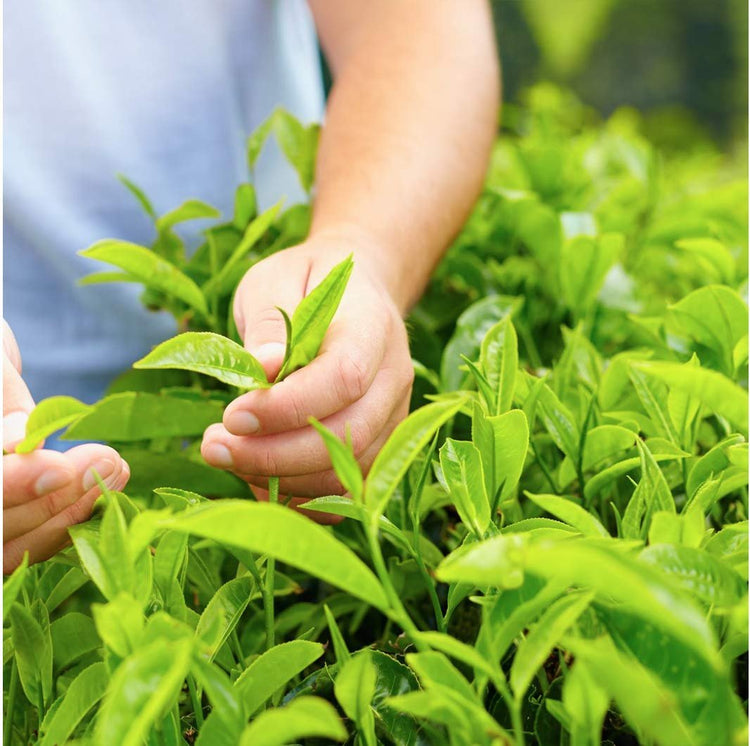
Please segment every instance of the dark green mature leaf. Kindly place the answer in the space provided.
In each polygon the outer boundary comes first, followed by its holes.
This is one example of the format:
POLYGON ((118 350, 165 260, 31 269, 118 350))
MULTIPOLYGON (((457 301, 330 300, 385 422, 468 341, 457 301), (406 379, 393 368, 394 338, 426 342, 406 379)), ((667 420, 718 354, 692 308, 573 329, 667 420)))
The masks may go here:
POLYGON ((188 370, 211 376, 225 383, 247 390, 269 387, 263 367, 248 351, 230 339, 208 332, 186 332, 170 339, 159 345, 145 357, 135 363, 132 367, 142 369, 177 369, 188 370))
POLYGON ((8 613, 11 626, 13 643, 20 681, 27 699, 32 703, 48 702, 52 692, 53 651, 48 619, 40 621, 37 617, 24 607, 17 603, 12 605, 8 613))
POLYGON ((26 435, 16 448, 16 453, 29 453, 37 448, 46 437, 76 421, 92 408, 72 397, 64 396, 56 396, 45 399, 32 410, 26 425, 26 435))
POLYGON ((456 397, 446 401, 431 403, 415 411, 398 425, 376 458, 370 470, 365 487, 365 503, 373 515, 380 515, 413 461, 434 436, 435 432, 461 409, 466 402, 465 397, 456 397))
POLYGON ((143 246, 112 239, 105 239, 80 252, 80 255, 117 266, 150 288, 161 291, 182 301, 202 314, 207 315, 208 309, 204 295, 195 282, 169 262, 143 246))
POLYGON ((67 742, 79 724, 88 713, 102 698, 106 689, 109 679, 109 673, 106 664, 98 661, 80 672, 72 682, 61 699, 60 705, 52 712, 52 716, 45 719, 40 728, 39 739, 40 746, 56 746, 67 742))
POLYGON ((324 654, 324 647, 318 643, 302 640, 295 640, 273 647, 265 652, 246 668, 235 682, 235 687, 242 703, 246 717, 250 717, 283 686, 324 654))
POLYGON ((254 552, 267 554, 341 588, 382 610, 389 608, 383 588, 370 569, 347 547, 332 536, 327 530, 283 506, 274 504, 245 502, 236 500, 224 500, 199 505, 164 521, 164 526, 174 530, 183 531, 247 549, 254 552))
POLYGON ((717 371, 700 368, 689 370, 677 363, 649 361, 632 364, 647 375, 664 382, 672 389, 681 391, 695 398, 712 411, 725 417, 743 433, 747 433, 748 392, 717 371))
POLYGON ((97 718, 96 737, 98 743, 117 744, 124 746, 140 746, 154 724, 159 721, 177 700, 184 680, 189 671, 193 649, 192 640, 174 640, 160 639, 139 649, 122 663, 114 673, 97 718))
POLYGON ((354 264, 351 255, 335 266, 326 276, 299 304, 291 317, 292 337, 289 356, 285 359, 276 380, 280 381, 296 370, 305 366, 317 356, 329 326, 337 310, 352 271, 354 264))
POLYGON ((516 374, 518 366, 518 346, 516 333, 510 317, 506 316, 488 331, 481 345, 480 365, 494 396, 494 406, 491 414, 496 415, 502 414, 511 408, 514 394, 516 374))
POLYGON ((440 450, 440 465, 454 504, 461 518, 462 522, 481 538, 489 526, 491 519, 491 506, 486 490, 480 452, 472 442, 458 441, 448 438, 440 450))
POLYGON ((316 697, 303 696, 295 699, 284 707, 268 710, 255 719, 243 732, 240 746, 281 746, 285 744, 294 743, 305 737, 316 738, 323 738, 334 741, 345 741, 348 735, 333 706, 323 699, 316 697))
POLYGON ((223 402, 206 398, 193 400, 182 397, 135 392, 127 392, 106 397, 90 408, 71 425, 64 435, 64 439, 83 440, 95 440, 125 442, 175 436, 200 436, 210 424, 221 421, 224 408, 223 402))

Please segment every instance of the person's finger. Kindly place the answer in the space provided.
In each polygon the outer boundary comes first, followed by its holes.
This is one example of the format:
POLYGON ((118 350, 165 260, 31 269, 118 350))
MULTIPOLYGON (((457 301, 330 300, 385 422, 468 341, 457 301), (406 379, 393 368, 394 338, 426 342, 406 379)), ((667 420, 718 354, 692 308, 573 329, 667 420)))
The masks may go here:
POLYGON ((25 436, 26 424, 29 414, 34 407, 34 401, 26 385, 21 377, 21 357, 14 337, 7 323, 3 320, 3 449, 9 452, 14 450, 18 443, 22 441, 25 436))
POLYGON ((291 316, 294 310, 304 296, 307 276, 307 271, 297 272, 292 279, 278 276, 278 270, 261 262, 248 271, 239 285, 234 300, 234 310, 235 322, 246 349, 257 358, 264 368, 269 381, 273 381, 282 366, 286 345, 286 327, 279 307, 291 316))
POLYGON ((72 449, 63 455, 47 451, 40 451, 30 454, 6 456, 4 488, 6 495, 3 517, 3 543, 30 532, 81 500, 85 503, 89 492, 101 493, 96 480, 96 474, 110 490, 118 490, 124 487, 129 476, 129 467, 113 449, 98 444, 86 444, 72 449), (40 471, 37 464, 42 460, 48 465, 40 471), (48 455, 62 458, 43 458, 48 455), (12 507, 8 507, 8 502, 14 503, 12 507))
POLYGON ((231 402, 225 411, 223 421, 227 431, 235 435, 253 435, 279 433, 305 427, 311 416, 322 420, 349 406, 363 397, 370 387, 384 360, 389 329, 373 329, 372 318, 354 315, 333 323, 329 329, 319 355, 307 366, 293 373, 285 380, 269 389, 252 391, 231 402))
MULTIPOLYGON (((229 433, 223 425, 218 423, 209 427, 205 432, 201 452, 207 463, 220 468, 229 469, 238 474, 251 474, 259 476, 295 476, 314 473, 330 468, 330 458, 323 442, 318 433, 310 426, 284 433, 256 436, 236 436, 229 433)), ((360 457, 378 437, 391 418, 396 407, 400 405, 405 393, 402 380, 390 370, 384 368, 376 378, 366 396, 351 406, 323 420, 323 424, 341 438, 349 431, 355 456, 360 457)))

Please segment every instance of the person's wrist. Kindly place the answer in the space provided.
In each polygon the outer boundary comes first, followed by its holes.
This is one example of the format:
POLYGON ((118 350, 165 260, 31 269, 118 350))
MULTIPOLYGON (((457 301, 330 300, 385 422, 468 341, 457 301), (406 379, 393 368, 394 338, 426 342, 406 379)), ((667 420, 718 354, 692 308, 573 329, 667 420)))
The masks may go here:
POLYGON ((351 254, 355 264, 355 271, 369 277, 386 294, 403 317, 408 313, 411 298, 406 288, 400 263, 383 243, 367 231, 354 224, 339 224, 339 225, 312 230, 306 242, 312 246, 316 259, 320 258, 329 263, 342 260, 351 254))

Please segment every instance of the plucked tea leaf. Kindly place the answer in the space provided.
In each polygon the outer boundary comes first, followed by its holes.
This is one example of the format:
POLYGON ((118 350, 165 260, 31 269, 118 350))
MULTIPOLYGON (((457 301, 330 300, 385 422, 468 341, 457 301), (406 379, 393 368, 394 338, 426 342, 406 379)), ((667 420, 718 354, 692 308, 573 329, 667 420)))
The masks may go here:
POLYGON ((44 439, 53 433, 71 424, 91 410, 90 406, 72 397, 66 396, 55 396, 43 400, 34 408, 29 416, 26 427, 26 436, 16 448, 16 453, 29 453, 37 448, 44 439))
POLYGON ((337 310, 353 268, 353 261, 351 255, 335 266, 326 276, 299 304, 291 317, 292 337, 289 356, 285 359, 276 380, 280 381, 293 372, 306 365, 317 356, 329 326, 337 310))
POLYGON ((186 332, 163 342, 142 359, 134 363, 133 367, 141 369, 179 369, 192 371, 210 376, 230 385, 249 390, 269 387, 263 367, 247 350, 231 340, 216 334, 205 332, 186 332))

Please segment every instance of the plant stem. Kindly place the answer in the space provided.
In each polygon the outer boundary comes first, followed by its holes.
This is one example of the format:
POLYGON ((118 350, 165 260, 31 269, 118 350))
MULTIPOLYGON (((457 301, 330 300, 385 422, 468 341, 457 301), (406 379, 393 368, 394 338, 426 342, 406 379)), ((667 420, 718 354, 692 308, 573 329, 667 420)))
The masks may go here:
POLYGON ((187 679, 190 695, 194 712, 197 729, 201 728, 204 722, 201 700, 198 693, 196 683, 193 676, 189 675, 187 679))
POLYGON ((10 744, 12 731, 13 719, 19 679, 17 665, 14 657, 11 666, 11 670, 9 688, 5 718, 3 736, 3 743, 10 744))
POLYGON ((514 732, 516 746, 524 746, 525 742, 525 738, 523 726, 522 713, 522 703, 514 699, 509 702, 511 714, 512 725, 514 732))
MULTIPOLYGON (((434 583, 428 572, 421 556, 421 551, 417 548, 415 555, 415 559, 419 570, 431 600, 435 617, 437 630, 444 633, 446 630, 445 622, 439 600, 434 583)), ((417 547, 419 543, 417 540, 417 547)))
MULTIPOLYGON (((266 570, 265 581, 263 589, 263 595, 266 637, 266 649, 272 648, 275 644, 274 588, 275 559, 269 557, 266 562, 266 570)), ((269 503, 278 503, 279 493, 279 477, 271 477, 269 480, 269 503)))

